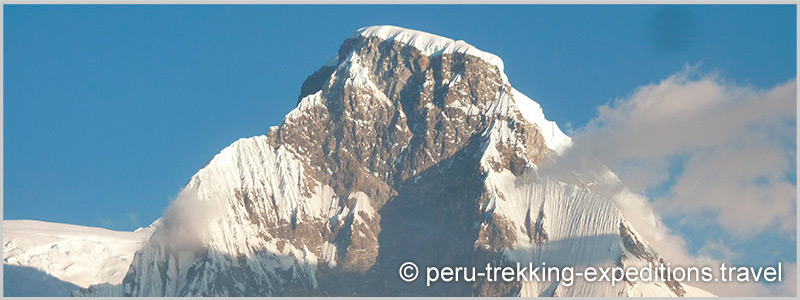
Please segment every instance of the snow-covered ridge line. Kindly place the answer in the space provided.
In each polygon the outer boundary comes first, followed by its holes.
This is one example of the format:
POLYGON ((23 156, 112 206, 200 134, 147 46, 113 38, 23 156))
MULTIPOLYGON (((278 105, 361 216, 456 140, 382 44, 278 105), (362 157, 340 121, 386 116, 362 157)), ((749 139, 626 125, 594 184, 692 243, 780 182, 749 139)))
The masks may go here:
POLYGON ((69 238, 78 237, 85 240, 92 240, 105 241, 109 240, 118 241, 129 241, 133 243, 141 242, 142 237, 148 237, 153 227, 139 228, 132 232, 126 231, 117 231, 104 228, 43 221, 33 220, 3 220, 4 239, 27 235, 25 241, 26 242, 36 238, 40 239, 57 238, 69 238))
POLYGON ((140 228, 133 232, 117 231, 94 227, 30 220, 3 220, 3 254, 4 264, 31 268, 41 271, 62 281, 74 284, 80 287, 87 287, 92 284, 104 283, 119 284, 125 275, 136 251, 144 244, 154 230, 155 224, 145 228, 140 228))
POLYGON ((496 55, 478 49, 462 40, 457 41, 452 39, 420 31, 388 25, 372 26, 359 29, 349 38, 356 38, 357 36, 368 37, 375 37, 389 41, 399 42, 408 45, 412 46, 429 56, 445 54, 462 53, 478 57, 485 61, 498 67, 500 72, 504 74, 504 64, 501 58, 496 55))
POLYGON ((548 148, 553 150, 560 155, 568 148, 572 145, 572 141, 570 137, 563 133, 554 121, 547 120, 540 105, 536 102, 512 87, 512 96, 518 108, 526 120, 538 126, 548 148))

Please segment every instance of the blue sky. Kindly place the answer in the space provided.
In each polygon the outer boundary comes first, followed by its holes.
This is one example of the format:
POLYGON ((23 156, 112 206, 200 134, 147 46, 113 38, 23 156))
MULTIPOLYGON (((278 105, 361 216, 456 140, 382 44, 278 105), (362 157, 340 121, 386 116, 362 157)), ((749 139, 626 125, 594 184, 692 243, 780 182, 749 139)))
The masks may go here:
MULTIPOLYGON (((568 130, 582 127, 595 116, 597 106, 631 95, 638 86, 655 83, 693 64, 703 73, 717 73, 729 83, 765 90, 796 77, 796 9, 792 6, 296 6, 4 6, 4 10, 4 219, 34 219, 128 230, 147 225, 158 217, 190 177, 216 153, 238 138, 263 134, 295 106, 302 81, 336 53, 341 42, 356 29, 371 25, 392 24, 463 40, 503 58, 510 81, 516 88, 541 103, 547 117, 568 130)), ((763 244, 773 244, 782 257, 795 261, 794 243, 772 237, 762 237, 763 244)), ((758 243, 742 243, 740 247, 758 247, 758 243)))

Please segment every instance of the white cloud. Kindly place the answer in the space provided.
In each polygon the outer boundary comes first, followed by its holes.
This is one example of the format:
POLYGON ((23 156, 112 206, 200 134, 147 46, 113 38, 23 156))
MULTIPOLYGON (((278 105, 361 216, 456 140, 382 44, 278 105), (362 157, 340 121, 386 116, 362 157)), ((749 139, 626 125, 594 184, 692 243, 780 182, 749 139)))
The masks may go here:
MULTIPOLYGON (((796 233, 796 186, 785 178, 793 170, 796 145, 796 84, 794 79, 765 91, 731 84, 713 75, 698 77, 695 68, 688 68, 658 83, 640 87, 629 96, 598 108, 598 116, 586 126, 572 133, 574 144, 555 165, 541 169, 563 179, 579 173, 594 173, 589 178, 601 178, 600 182, 591 183, 592 189, 613 199, 623 214, 662 256, 676 265, 719 266, 722 262, 742 258, 721 240, 709 241, 695 255, 688 252, 685 239, 662 224, 662 215, 679 219, 701 231, 710 221, 743 241, 765 231, 783 234, 793 240, 796 233), (649 199, 644 195, 649 188, 663 187, 666 182, 669 187, 666 195, 649 199), (670 162, 681 157, 685 162, 682 174, 671 174, 670 162)), ((747 295, 795 295, 796 264, 788 263, 787 277, 781 285, 767 286, 761 283, 700 283, 692 284, 718 295, 742 296, 747 295)))
POLYGON ((715 216, 719 225, 737 235, 746 238, 775 227, 793 236, 796 229, 795 212, 795 185, 785 179, 794 168, 796 115, 796 84, 793 80, 764 91, 727 83, 713 75, 694 79, 695 69, 688 68, 658 83, 640 87, 631 96, 600 107, 596 118, 585 127, 574 133, 576 147, 588 152, 615 171, 631 190, 641 193, 668 180, 670 159, 677 157, 688 157, 683 173, 678 176, 668 195, 652 199, 658 211, 667 216, 690 218, 710 213, 715 216))

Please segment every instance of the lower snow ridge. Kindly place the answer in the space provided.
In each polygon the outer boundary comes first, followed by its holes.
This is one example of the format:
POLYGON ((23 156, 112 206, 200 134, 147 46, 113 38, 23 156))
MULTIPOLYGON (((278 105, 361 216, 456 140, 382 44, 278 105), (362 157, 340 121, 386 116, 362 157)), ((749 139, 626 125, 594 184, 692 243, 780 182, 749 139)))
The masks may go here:
MULTIPOLYGON (((124 277, 135 253, 149 237, 152 232, 152 226, 132 232, 123 232, 91 227, 29 220, 3 220, 4 270, 11 271, 5 273, 4 282, 9 283, 22 278, 13 278, 17 276, 43 278, 48 275, 54 277, 41 282, 42 287, 49 286, 57 287, 59 295, 35 295, 48 296, 68 296, 69 294, 59 294, 67 287, 87 287, 93 284, 104 283, 119 284, 124 277)), ((5 285, 6 296, 13 294, 14 287, 24 288, 18 285, 5 285)))

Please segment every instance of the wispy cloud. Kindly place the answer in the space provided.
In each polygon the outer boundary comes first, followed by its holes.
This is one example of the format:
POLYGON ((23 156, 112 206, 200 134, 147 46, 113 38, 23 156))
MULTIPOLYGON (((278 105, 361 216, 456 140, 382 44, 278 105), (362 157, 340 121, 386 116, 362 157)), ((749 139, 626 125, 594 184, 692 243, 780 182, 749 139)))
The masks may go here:
POLYGON ((135 228, 135 227, 139 227, 139 222, 138 217, 136 213, 132 211, 128 211, 125 215, 129 224, 135 228))
POLYGON ((196 189, 187 187, 182 190, 178 196, 167 209, 162 218, 161 227, 154 237, 180 251, 196 251, 204 248, 204 241, 207 241, 210 227, 219 218, 220 207, 218 202, 202 198, 196 189))

